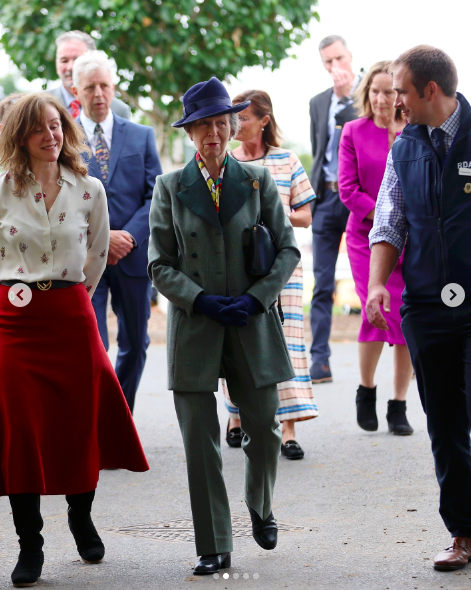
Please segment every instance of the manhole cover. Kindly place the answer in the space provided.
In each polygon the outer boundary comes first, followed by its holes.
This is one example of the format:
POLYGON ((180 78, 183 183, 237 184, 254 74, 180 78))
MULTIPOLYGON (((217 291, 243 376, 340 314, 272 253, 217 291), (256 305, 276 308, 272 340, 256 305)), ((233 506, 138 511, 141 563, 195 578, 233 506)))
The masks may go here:
MULTIPOLYGON (((107 531, 130 536, 151 538, 174 542, 179 541, 194 543, 194 533, 193 524, 191 519, 179 519, 181 520, 164 521, 152 523, 145 525, 134 525, 117 528, 107 529, 107 531)), ((250 517, 238 515, 232 515, 232 521, 233 537, 252 537, 252 526, 250 517)), ((305 527, 281 523, 277 522, 279 532, 290 532, 306 530, 305 527)))

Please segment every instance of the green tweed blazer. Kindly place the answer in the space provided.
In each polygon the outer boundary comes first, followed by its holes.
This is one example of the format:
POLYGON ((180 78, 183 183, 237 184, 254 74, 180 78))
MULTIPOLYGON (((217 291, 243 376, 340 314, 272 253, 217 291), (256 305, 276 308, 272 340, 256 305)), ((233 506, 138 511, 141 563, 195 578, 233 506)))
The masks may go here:
POLYGON ((292 226, 284 211, 276 185, 267 168, 239 162, 229 156, 225 172, 218 216, 210 192, 194 158, 182 169, 157 177, 150 210, 149 275, 155 286, 169 301, 167 332, 168 388, 172 390, 193 392, 216 391, 221 370, 221 361, 225 328, 215 321, 193 311, 193 304, 199 293, 236 297, 248 292, 262 304, 263 311, 248 318, 248 326, 237 328, 256 388, 288 380, 295 377, 275 302, 279 294, 291 276, 300 258, 292 226), (252 225, 261 220, 271 229, 276 241, 278 255, 269 274, 261 279, 250 275, 246 271, 246 259, 252 225))

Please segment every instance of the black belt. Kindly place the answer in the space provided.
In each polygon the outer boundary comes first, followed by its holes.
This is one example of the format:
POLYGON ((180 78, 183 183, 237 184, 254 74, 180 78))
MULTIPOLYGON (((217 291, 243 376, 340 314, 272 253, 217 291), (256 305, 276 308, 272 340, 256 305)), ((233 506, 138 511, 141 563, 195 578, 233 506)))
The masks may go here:
MULTIPOLYGON (((62 280, 51 280, 47 281, 38 281, 33 283, 22 282, 31 289, 46 291, 50 289, 59 289, 66 288, 72 286, 78 285, 78 282, 74 282, 62 280)), ((23 281, 17 280, 1 280, 0 284, 6 286, 12 286, 19 283, 23 281)))

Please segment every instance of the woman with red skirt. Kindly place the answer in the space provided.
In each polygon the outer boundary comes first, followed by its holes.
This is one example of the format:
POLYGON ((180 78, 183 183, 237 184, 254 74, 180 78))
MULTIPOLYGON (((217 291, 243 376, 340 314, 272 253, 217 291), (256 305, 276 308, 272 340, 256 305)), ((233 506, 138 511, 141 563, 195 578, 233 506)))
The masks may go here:
POLYGON ((130 412, 113 369, 103 346, 90 300, 106 265, 109 242, 109 222, 105 191, 100 181, 89 176, 80 154, 86 151, 83 133, 60 103, 50 95, 43 93, 24 96, 10 108, 3 122, 0 138, 0 167, 7 171, 0 175, 0 495, 8 495, 21 550, 11 578, 15 586, 33 586, 41 574, 44 559, 40 495, 65 495, 68 505, 68 523, 83 561, 97 563, 103 558, 105 550, 90 515, 100 470, 112 467, 145 472, 148 467, 130 412))

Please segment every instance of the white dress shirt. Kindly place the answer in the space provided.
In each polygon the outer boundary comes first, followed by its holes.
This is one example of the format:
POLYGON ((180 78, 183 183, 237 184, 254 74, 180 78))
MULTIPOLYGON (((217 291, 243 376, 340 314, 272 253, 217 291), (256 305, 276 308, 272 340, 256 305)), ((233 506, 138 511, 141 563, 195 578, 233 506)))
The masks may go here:
POLYGON ((106 267, 109 244, 109 219, 106 194, 102 184, 98 179, 88 176, 84 177, 61 165, 58 183, 61 187, 58 196, 47 213, 42 189, 33 174, 29 173, 31 180, 23 197, 14 196, 12 190, 13 181, 7 172, 0 174, 0 280, 16 280, 27 283, 39 281, 64 280, 84 284, 91 298, 106 267))
MULTIPOLYGON (((82 110, 80 117, 80 121, 85 132, 90 146, 94 155, 95 155, 96 143, 95 128, 97 123, 86 116, 82 110)), ((111 110, 109 110, 106 119, 99 123, 102 129, 105 142, 109 150, 111 150, 112 135, 113 129, 113 114, 111 110)))
POLYGON ((69 93, 64 86, 63 84, 61 87, 62 95, 64 102, 69 113, 70 115, 71 113, 71 106, 70 106, 72 102, 78 100, 77 97, 74 96, 69 93))

